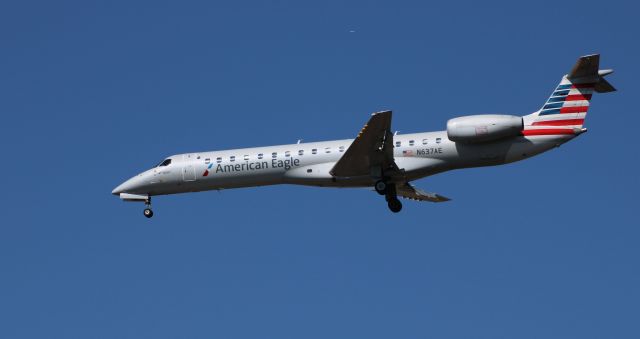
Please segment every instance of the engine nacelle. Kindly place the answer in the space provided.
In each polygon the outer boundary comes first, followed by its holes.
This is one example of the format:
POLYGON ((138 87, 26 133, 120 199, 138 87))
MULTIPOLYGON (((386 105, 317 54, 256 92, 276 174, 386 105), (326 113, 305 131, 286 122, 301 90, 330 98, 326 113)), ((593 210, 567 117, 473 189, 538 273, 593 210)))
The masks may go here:
POLYGON ((523 118, 519 116, 505 115, 474 115, 470 116, 466 116, 450 119, 447 123, 447 133, 448 137, 451 141, 465 143, 478 143, 491 141, 505 138, 519 136, 523 128, 523 118))

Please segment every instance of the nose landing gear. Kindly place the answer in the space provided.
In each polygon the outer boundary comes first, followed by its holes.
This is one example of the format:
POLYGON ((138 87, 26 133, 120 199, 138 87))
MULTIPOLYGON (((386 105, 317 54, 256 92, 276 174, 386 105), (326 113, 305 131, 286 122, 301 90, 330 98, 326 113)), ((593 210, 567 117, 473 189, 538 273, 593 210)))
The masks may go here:
POLYGON ((146 208, 144 209, 143 213, 145 217, 149 218, 153 217, 153 212, 151 208, 151 198, 149 197, 146 201, 145 199, 145 204, 146 208))

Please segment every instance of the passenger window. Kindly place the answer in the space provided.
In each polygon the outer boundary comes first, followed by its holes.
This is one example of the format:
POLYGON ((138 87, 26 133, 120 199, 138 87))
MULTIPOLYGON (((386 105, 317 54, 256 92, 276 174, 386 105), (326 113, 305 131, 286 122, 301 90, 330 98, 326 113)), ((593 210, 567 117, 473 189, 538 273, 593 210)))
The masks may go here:
POLYGON ((401 147, 401 141, 397 141, 396 143, 396 147, 401 147))
POLYGON ((217 157, 216 160, 217 163, 221 163, 222 162, 222 158, 221 157, 217 157))
POLYGON ((428 139, 423 139, 422 142, 423 145, 427 145, 428 143, 428 139))
POLYGON ((247 161, 249 160, 249 155, 244 155, 244 160, 247 161))
POLYGON ((298 155, 302 156, 304 154, 304 150, 299 150, 298 153, 298 155))
POLYGON ((272 158, 277 158, 277 152, 273 152, 272 154, 272 158))
POLYGON ((339 152, 344 152, 345 148, 345 146, 340 146, 339 148, 339 152))
POLYGON ((290 155, 291 152, 290 151, 286 151, 285 153, 285 157, 290 157, 291 153, 290 155))
POLYGON ((210 162, 210 158, 206 158, 205 160, 205 164, 209 164, 210 162))
POLYGON ((235 161, 235 156, 230 156, 230 161, 233 162, 235 161))
POLYGON ((330 147, 326 147, 328 148, 325 148, 325 153, 330 153, 331 152, 331 148, 330 147))
POLYGON ((259 153, 258 155, 258 159, 263 159, 263 155, 264 157, 263 153, 259 153))
POLYGON ((443 138, 436 138, 436 143, 439 143, 437 144, 441 143, 441 139, 443 138))
POLYGON ((317 149, 312 149, 312 154, 317 154, 317 149))
POLYGON ((409 142, 409 146, 414 146, 414 140, 410 140, 409 142))

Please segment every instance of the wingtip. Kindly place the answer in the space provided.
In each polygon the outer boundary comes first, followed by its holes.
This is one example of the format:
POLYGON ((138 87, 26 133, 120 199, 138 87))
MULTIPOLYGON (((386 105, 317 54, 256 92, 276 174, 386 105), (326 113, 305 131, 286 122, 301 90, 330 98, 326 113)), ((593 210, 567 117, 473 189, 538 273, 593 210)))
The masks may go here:
POLYGON ((393 112, 390 110, 385 110, 381 111, 375 112, 370 115, 374 116, 380 114, 390 114, 393 112))
POLYGON ((451 201, 451 199, 440 195, 436 195, 439 201, 437 202, 444 202, 451 201))
POLYGON ((598 57, 600 56, 600 53, 594 53, 592 54, 584 55, 579 58, 587 58, 599 56, 598 57))

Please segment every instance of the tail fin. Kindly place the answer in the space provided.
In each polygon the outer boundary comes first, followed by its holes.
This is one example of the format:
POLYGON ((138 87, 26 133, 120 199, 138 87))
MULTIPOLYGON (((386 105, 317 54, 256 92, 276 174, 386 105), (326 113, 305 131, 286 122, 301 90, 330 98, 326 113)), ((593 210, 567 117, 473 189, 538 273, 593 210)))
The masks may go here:
POLYGON ((582 132, 585 119, 593 92, 603 93, 615 91, 614 87, 605 80, 604 76, 611 74, 614 70, 599 70, 599 54, 581 56, 569 74, 565 75, 548 100, 540 110, 525 117, 524 135, 574 135, 582 132))

